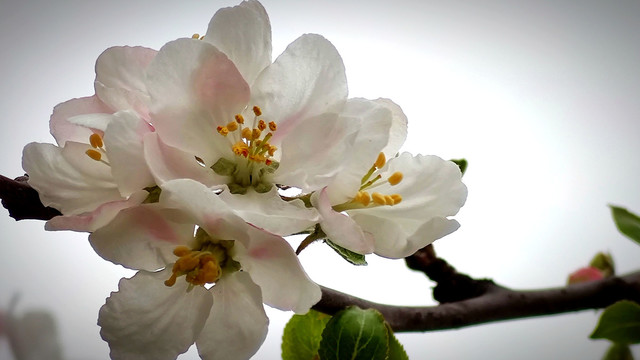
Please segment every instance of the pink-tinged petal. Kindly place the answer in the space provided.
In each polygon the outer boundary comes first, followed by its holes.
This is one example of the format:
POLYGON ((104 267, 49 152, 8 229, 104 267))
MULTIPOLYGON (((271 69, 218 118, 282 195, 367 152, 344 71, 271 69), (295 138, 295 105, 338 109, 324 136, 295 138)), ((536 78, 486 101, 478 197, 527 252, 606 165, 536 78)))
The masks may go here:
POLYGON ((165 286, 163 282, 171 276, 171 268, 155 273, 141 271, 129 279, 122 279, 119 284, 119 292, 113 292, 99 311, 98 325, 101 326, 100 336, 109 343, 111 359, 171 360, 187 350, 199 335, 208 317, 213 301, 211 294, 200 285, 187 291, 188 283, 180 280, 172 287, 165 286))
POLYGON ((120 111, 113 115, 113 119, 109 124, 105 132, 104 139, 104 143, 110 160, 111 170, 113 176, 123 197, 127 197, 134 192, 155 185, 155 181, 148 168, 144 156, 142 137, 152 131, 148 123, 138 117, 138 115, 132 111, 120 111))
POLYGON ((115 111, 122 110, 133 110, 145 119, 149 119, 148 108, 149 98, 144 80, 145 76, 145 71, 151 61, 155 56, 157 51, 148 48, 123 46, 125 47, 113 47, 106 50, 98 57, 95 68, 96 78, 94 83, 96 94, 101 100, 115 111))
POLYGON ((95 210, 99 206, 108 202, 123 200, 112 177, 109 166, 100 162, 92 160, 84 152, 91 147, 87 144, 83 144, 72 142, 66 142, 65 148, 60 148, 50 144, 31 143, 25 146, 23 153, 23 168, 29 175, 29 184, 38 191, 41 200, 44 205, 53 207, 61 211, 65 215, 75 215, 95 210))
POLYGON ((271 27, 268 16, 264 8, 257 0, 244 1, 239 5, 218 10, 210 21, 204 40, 212 44, 227 55, 234 63, 246 81, 251 84, 262 70, 271 64, 271 27))
MULTIPOLYGON (((69 123, 73 124, 94 130, 94 132, 99 131, 98 133, 101 134, 105 131, 108 125, 113 119, 112 114, 100 113, 93 113, 89 114, 83 114, 74 116, 67 119, 69 123)), ((87 142, 85 140, 81 142, 87 142)))
POLYGON ((364 213, 360 213, 351 217, 364 231, 373 235, 375 242, 375 254, 389 258, 402 258, 412 254, 436 240, 453 232, 459 228, 459 223, 454 220, 450 220, 443 217, 436 217, 422 222, 413 232, 402 224, 393 219, 371 216, 364 213))
POLYGON ((324 232, 331 241, 342 247, 360 254, 368 254, 374 252, 374 241, 370 234, 366 234, 353 219, 332 209, 326 189, 320 191, 315 193, 311 198, 312 205, 317 209, 321 216, 320 224, 324 232))
POLYGON ((109 223, 121 210, 141 204, 148 195, 148 191, 141 190, 132 194, 128 199, 124 200, 109 202, 101 205, 93 211, 85 214, 66 216, 57 216, 46 222, 45 229, 49 231, 68 230, 83 232, 93 232, 109 223))
POLYGON ((205 325, 196 341, 198 352, 201 358, 207 360, 223 359, 228 360, 243 360, 248 359, 257 352, 266 337, 269 321, 263 308, 260 288, 252 282, 248 274, 244 272, 235 272, 220 279, 212 289, 214 301, 210 314, 205 325))
POLYGON ((319 217, 318 213, 312 208, 306 208, 304 204, 301 200, 296 200, 288 202, 283 200, 278 193, 277 188, 273 187, 268 193, 257 193, 251 188, 248 189, 246 194, 232 194, 228 191, 223 192, 218 196, 224 201, 243 219, 247 222, 272 233, 285 236, 302 231, 314 225, 317 221, 319 217))
POLYGON ((273 143, 277 144, 283 136, 287 134, 300 123, 325 113, 331 112, 336 113, 340 112, 347 98, 347 85, 344 65, 338 52, 330 42, 321 36, 312 34, 304 34, 288 46, 284 52, 268 67, 259 75, 252 87, 252 96, 250 104, 260 106, 266 119, 276 122, 279 130, 274 134, 273 143))
POLYGON ((34 310, 28 311, 20 316, 15 315, 14 308, 17 297, 15 294, 9 306, 9 309, 6 314, 0 312, 0 337, 6 337, 14 359, 21 360, 36 360, 40 359, 55 360, 63 360, 62 349, 58 328, 58 325, 52 313, 42 310, 34 310))
POLYGON ((339 172, 327 189, 331 204, 337 204, 345 202, 353 198, 361 186, 361 179, 369 170, 389 140, 389 135, 392 124, 392 114, 387 108, 374 101, 359 98, 348 100, 344 110, 341 114, 341 119, 346 123, 362 123, 356 138, 353 147, 343 155, 346 163, 343 170, 339 172))
POLYGON ((281 156, 279 168, 273 176, 273 182, 298 187, 304 192, 313 191, 328 185, 337 174, 342 171, 349 153, 352 149, 360 125, 358 121, 347 122, 333 114, 324 114, 301 124, 284 139, 281 148, 281 156))
POLYGON ((264 303, 273 307, 286 311, 291 310, 300 314, 306 313, 311 307, 320 300, 321 294, 320 287, 310 279, 303 269, 294 251, 286 240, 280 237, 257 228, 249 228, 250 245, 245 248, 237 244, 234 248, 233 258, 241 263, 243 270, 247 272, 255 283, 260 286, 264 303))
POLYGON ((400 107, 390 99, 380 98, 372 101, 383 106, 392 112, 392 124, 389 133, 389 139, 387 144, 382 151, 388 159, 394 157, 406 140, 408 130, 408 119, 400 107))
POLYGON ((190 179, 177 179, 165 183, 161 185, 162 192, 160 198, 160 204, 165 207, 180 210, 188 216, 192 222, 203 228, 211 237, 219 239, 237 240, 246 245, 249 240, 246 229, 250 227, 245 222, 245 221, 235 214, 231 208, 221 199, 216 194, 213 189, 208 188, 204 185, 190 179))
POLYGON ((168 43, 161 49, 150 65, 147 74, 147 88, 151 97, 151 109, 154 125, 160 136, 167 144, 188 152, 203 159, 207 164, 215 162, 223 154, 231 153, 229 143, 223 140, 217 132, 216 128, 234 120, 234 116, 242 111, 246 105, 250 94, 249 87, 233 64, 226 55, 207 42, 193 39, 180 39, 168 43))
POLYGON ((82 142, 88 142, 88 138, 92 133, 91 129, 68 122, 69 118, 79 115, 94 113, 112 113, 114 112, 95 95, 90 97, 78 98, 70 100, 55 106, 50 119, 50 131, 59 146, 63 146, 67 141, 82 142))
POLYGON ((183 178, 192 179, 208 186, 220 185, 228 182, 227 178, 215 174, 212 169, 200 164, 193 155, 166 144, 159 137, 156 132, 144 135, 144 152, 148 166, 157 184, 162 184, 171 180, 183 178))
POLYGON ((168 209, 162 209, 156 204, 147 204, 122 210, 110 223, 91 234, 89 238, 91 245, 98 254, 105 259, 131 269, 141 269, 151 271, 161 268, 174 261, 176 257, 171 253, 177 245, 184 245, 189 243, 193 237, 194 225, 179 220, 180 216, 176 212, 168 209))

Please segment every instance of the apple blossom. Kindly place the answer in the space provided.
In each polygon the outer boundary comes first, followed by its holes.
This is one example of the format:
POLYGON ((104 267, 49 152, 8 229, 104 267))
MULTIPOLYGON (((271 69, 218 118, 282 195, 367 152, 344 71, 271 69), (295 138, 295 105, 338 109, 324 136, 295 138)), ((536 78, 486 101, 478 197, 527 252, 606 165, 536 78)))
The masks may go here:
POLYGON ((255 353, 265 339, 268 321, 262 303, 284 310, 304 313, 321 298, 320 288, 308 278, 290 246, 280 237, 245 223, 230 207, 205 185, 189 179, 179 179, 163 183, 158 203, 146 204, 121 211, 111 223, 93 233, 90 237, 91 244, 103 258, 132 269, 140 269, 131 279, 121 279, 118 292, 113 292, 100 311, 98 323, 102 328, 101 335, 110 345, 112 358, 171 359, 184 352, 195 342, 202 359, 246 359, 255 353), (198 226, 194 236, 194 223, 198 226))

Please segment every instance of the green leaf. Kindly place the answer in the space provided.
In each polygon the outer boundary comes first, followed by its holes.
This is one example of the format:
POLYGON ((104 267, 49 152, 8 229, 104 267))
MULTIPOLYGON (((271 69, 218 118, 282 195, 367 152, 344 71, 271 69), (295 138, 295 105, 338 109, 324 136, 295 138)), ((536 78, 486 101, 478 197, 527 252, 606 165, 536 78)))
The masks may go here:
POLYGON ((464 175, 468 165, 468 161, 467 160, 463 158, 464 159, 453 159, 449 160, 451 161, 458 165, 462 174, 464 175))
POLYGON ((628 345, 625 344, 613 343, 608 350, 603 360, 634 360, 631 352, 628 345))
POLYGON ((322 333, 327 323, 331 318, 331 316, 312 310, 310 310, 306 315, 294 315, 285 326, 282 341, 282 360, 313 360, 317 355, 322 337, 322 333))
POLYGON ((614 206, 610 205, 615 223, 619 231, 631 239, 640 244, 640 218, 635 214, 630 212, 624 208, 614 206))
POLYGON ((357 307, 353 306, 336 313, 327 324, 323 332, 319 350, 321 360, 342 360, 346 359, 355 360, 383 360, 387 359, 389 336, 383 316, 378 311, 371 309, 363 310, 357 307))
POLYGON ((354 265, 367 265, 364 255, 351 251, 340 246, 334 243, 328 239, 325 239, 325 242, 342 257, 347 261, 354 265))
POLYGON ((395 336, 390 326, 387 323, 386 325, 389 337, 389 347, 387 360, 409 360, 408 356, 405 351, 402 345, 395 336))
POLYGON ((616 303, 606 308, 602 314, 596 328, 590 337, 593 339, 607 339, 616 343, 631 344, 640 343, 640 305, 632 301, 624 300, 616 303))

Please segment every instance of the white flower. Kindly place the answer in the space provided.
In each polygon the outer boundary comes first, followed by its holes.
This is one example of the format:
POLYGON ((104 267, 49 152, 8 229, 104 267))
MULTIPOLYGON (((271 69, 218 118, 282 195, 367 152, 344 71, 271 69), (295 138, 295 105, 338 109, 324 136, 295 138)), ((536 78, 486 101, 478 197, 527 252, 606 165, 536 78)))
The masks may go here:
POLYGON ((121 209, 141 203, 148 194, 143 188, 155 184, 144 159, 142 141, 143 135, 154 130, 148 122, 148 96, 143 84, 144 70, 156 53, 154 50, 138 47, 114 47, 103 52, 96 62, 96 78, 95 85, 96 95, 89 97, 70 100, 55 107, 50 122, 50 129, 58 145, 35 143, 28 144, 23 151, 23 167, 29 175, 29 184, 38 191, 43 204, 60 210, 63 215, 50 220, 46 225, 49 230, 70 229, 80 231, 92 231, 108 222, 121 209))
POLYGON ((262 303, 281 309, 304 313, 321 297, 320 288, 307 277, 291 247, 280 237, 247 224, 239 217, 214 193, 204 185, 188 179, 180 179, 163 183, 159 202, 126 209, 120 212, 113 221, 90 236, 91 245, 104 258, 133 269, 141 269, 133 278, 121 280, 118 292, 112 293, 100 312, 98 323, 102 327, 101 335, 109 344, 113 359, 172 359, 184 352, 195 342, 202 359, 247 359, 257 351, 266 335, 268 321, 262 303), (194 236, 194 223, 199 226, 194 236))

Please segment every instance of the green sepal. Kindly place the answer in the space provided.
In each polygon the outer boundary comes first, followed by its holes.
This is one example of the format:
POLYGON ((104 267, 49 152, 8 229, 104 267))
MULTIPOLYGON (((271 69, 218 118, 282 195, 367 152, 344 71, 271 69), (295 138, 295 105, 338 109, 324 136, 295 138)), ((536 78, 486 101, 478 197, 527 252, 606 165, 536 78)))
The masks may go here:
POLYGON ((626 344, 613 343, 607 351, 603 360, 634 360, 633 356, 628 345, 626 344))
POLYGON ((229 189, 230 193, 235 194, 242 194, 242 195, 246 194, 247 190, 247 187, 234 183, 229 183, 227 185, 229 189))
POLYGON ((388 355, 389 334, 383 317, 378 311, 371 309, 363 310, 357 307, 352 306, 335 314, 327 324, 323 332, 318 353, 321 360, 337 360, 348 359, 357 360, 361 359, 372 360, 386 360, 388 355))
POLYGON ((590 338, 595 339, 607 339, 616 343, 629 344, 633 344, 640 343, 640 305, 634 302, 626 300, 622 300, 606 308, 602 314, 597 325, 590 338))
POLYGON ((344 248, 334 243, 330 239, 325 239, 325 242, 334 250, 344 259, 350 263, 354 265, 362 266, 363 265, 368 265, 365 258, 365 255, 354 252, 350 250, 344 248))
POLYGON ((217 162, 210 168, 217 174, 223 176, 230 176, 234 174, 236 170, 236 163, 227 159, 223 158, 219 158, 217 162))
POLYGON ((317 358, 318 351, 322 337, 322 333, 331 316, 325 314, 311 309, 309 312, 303 315, 293 315, 284 328, 281 347, 283 360, 312 360, 317 358))
POLYGON ((609 277, 615 275, 615 265, 613 259, 609 253, 598 252, 590 262, 590 266, 600 270, 603 273, 604 277, 609 277))
POLYGON ((257 193, 266 193, 270 191, 273 187, 273 184, 263 183, 260 183, 253 187, 257 193))
POLYGON ((454 162, 459 168, 463 176, 468 166, 468 162, 466 159, 462 158, 463 159, 451 159, 450 161, 454 162))
POLYGON ((159 202, 159 197, 161 193, 161 188, 157 186, 152 186, 154 187, 148 187, 143 189, 149 193, 148 195, 142 203, 144 204, 151 203, 155 203, 159 202))
POLYGON ((612 211, 612 215, 615 223, 617 227, 620 232, 636 242, 640 245, 640 218, 635 214, 628 211, 627 209, 610 205, 612 211))

